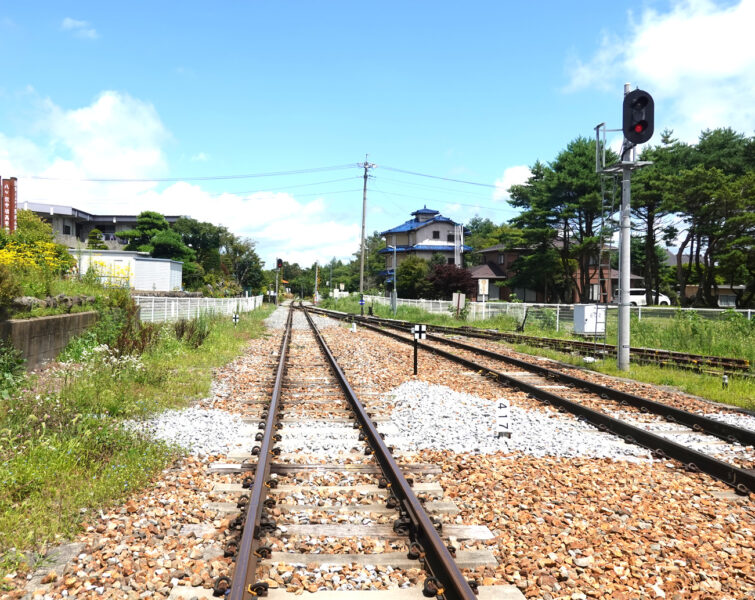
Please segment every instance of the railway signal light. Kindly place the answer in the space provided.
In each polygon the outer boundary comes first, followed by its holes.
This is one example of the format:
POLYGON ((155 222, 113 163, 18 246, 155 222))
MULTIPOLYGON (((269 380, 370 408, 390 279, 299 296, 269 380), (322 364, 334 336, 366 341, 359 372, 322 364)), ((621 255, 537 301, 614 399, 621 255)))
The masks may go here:
POLYGON ((630 142, 634 144, 641 144, 646 142, 652 137, 654 130, 654 102, 652 96, 648 93, 642 90, 637 89, 625 95, 623 103, 623 128, 624 137, 630 142))
POLYGON ((283 260, 279 258, 277 260, 277 269, 279 269, 279 270, 283 268, 283 260))

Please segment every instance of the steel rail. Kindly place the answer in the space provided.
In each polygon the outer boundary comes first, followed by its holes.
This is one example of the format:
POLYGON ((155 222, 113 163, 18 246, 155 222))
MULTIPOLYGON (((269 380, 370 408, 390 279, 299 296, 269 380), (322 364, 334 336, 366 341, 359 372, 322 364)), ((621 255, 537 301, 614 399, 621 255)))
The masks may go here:
POLYGON ((690 471, 702 471, 732 487, 740 494, 755 492, 755 470, 742 469, 652 433, 606 414, 560 396, 514 377, 443 350, 405 337, 370 324, 362 322, 362 326, 407 344, 417 343, 418 347, 476 371, 488 373, 499 383, 516 388, 537 399, 567 410, 603 431, 611 432, 621 437, 627 442, 643 446, 658 455, 680 461, 690 471))
MULTIPOLYGON (((596 383, 520 359, 432 334, 427 334, 429 339, 464 350, 502 361, 550 379, 567 383, 599 395, 604 398, 608 398, 637 407, 661 416, 671 422, 682 424, 691 427, 696 431, 717 437, 730 443, 755 446, 755 431, 728 424, 656 401, 596 383)), ((406 331, 389 321, 386 326, 406 331)))
POLYGON ((689 426, 696 431, 712 435, 731 443, 755 446, 755 431, 753 431, 718 421, 656 401, 586 380, 514 357, 504 355, 488 350, 428 333, 428 339, 491 358, 522 368, 552 380, 561 381, 599 395, 604 399, 608 398, 640 408, 661 416, 669 421, 689 426))
MULTIPOLYGON (((630 347, 630 355, 641 362, 661 364, 671 364, 700 371, 704 367, 718 367, 732 375, 745 375, 750 366, 748 360, 736 358, 708 356, 661 349, 638 347, 630 347)), ((522 334, 479 329, 466 326, 456 327, 448 327, 428 324, 428 331, 432 331, 495 340, 502 340, 511 343, 525 343, 542 347, 550 347, 560 350, 602 351, 615 356, 617 346, 608 344, 596 344, 584 341, 530 336, 522 334)), ((379 317, 365 317, 317 308, 325 313, 345 314, 359 321, 384 323, 389 326, 410 327, 413 323, 404 321, 379 317)))
POLYGON ((260 544, 258 526, 262 513, 269 486, 268 478, 270 474, 273 453, 274 437, 279 412, 278 408, 286 365, 286 359, 291 337, 293 311, 290 308, 279 353, 279 361, 270 403, 267 409, 267 415, 264 425, 264 436, 260 444, 260 449, 246 514, 246 519, 236 558, 236 564, 229 596, 230 600, 249 600, 259 595, 251 588, 256 582, 258 561, 257 550, 260 544))
POLYGON ((374 453, 375 458, 382 471, 391 491, 409 517, 411 537, 423 547, 425 566, 440 584, 441 591, 437 594, 448 600, 475 600, 476 596, 469 583, 463 576, 432 522, 421 505, 365 408, 354 392, 331 351, 313 321, 307 309, 302 306, 305 315, 342 389, 347 397, 361 430, 374 453))

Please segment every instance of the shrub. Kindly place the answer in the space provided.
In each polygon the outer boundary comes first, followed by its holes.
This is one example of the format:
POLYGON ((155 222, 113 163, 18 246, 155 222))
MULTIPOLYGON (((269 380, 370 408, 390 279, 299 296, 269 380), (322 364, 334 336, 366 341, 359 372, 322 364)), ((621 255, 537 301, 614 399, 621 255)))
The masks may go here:
POLYGON ((7 265, 0 265, 0 320, 7 319, 14 298, 20 295, 21 291, 16 278, 7 265))
POLYGON ((25 360, 22 355, 23 354, 9 342, 5 340, 0 340, 0 399, 8 400, 10 396, 18 387, 24 376, 24 366, 25 360))
POLYGON ((206 315, 200 313, 200 316, 192 320, 180 319, 174 323, 174 331, 177 339, 186 343, 192 347, 197 348, 203 344, 211 332, 211 319, 206 315))

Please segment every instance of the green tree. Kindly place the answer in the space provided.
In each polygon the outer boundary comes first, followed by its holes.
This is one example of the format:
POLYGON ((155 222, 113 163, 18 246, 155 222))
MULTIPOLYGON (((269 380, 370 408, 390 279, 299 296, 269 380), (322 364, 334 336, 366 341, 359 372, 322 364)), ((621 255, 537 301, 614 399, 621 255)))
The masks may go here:
POLYGON ((196 260, 207 273, 221 273, 221 246, 225 236, 231 235, 226 228, 206 222, 200 222, 193 218, 181 217, 172 225, 171 229, 179 234, 184 244, 196 252, 196 260))
POLYGON ((670 243, 678 233, 670 220, 669 206, 670 178, 681 170, 691 166, 693 148, 673 138, 673 131, 667 130, 661 134, 661 144, 656 147, 649 147, 641 153, 640 160, 653 162, 652 167, 636 171, 632 180, 632 213, 635 219, 636 227, 641 233, 644 244, 644 254, 641 261, 631 260, 634 272, 642 272, 646 285, 646 301, 650 304, 656 303, 657 298, 652 297, 652 290, 660 291, 666 256, 659 255, 656 249, 660 240, 670 243))
POLYGON ((428 279, 429 266, 426 260, 413 256, 409 256, 398 265, 396 278, 398 295, 402 298, 429 298, 434 295, 432 286, 428 279))
POLYGON ((131 251, 140 251, 152 253, 153 248, 151 239, 158 233, 169 229, 169 224, 162 214, 152 211, 144 211, 137 216, 137 224, 135 229, 119 232, 118 236, 129 241, 125 249, 131 251))
POLYGON ((102 239, 102 233, 98 228, 94 228, 88 233, 87 244, 87 249, 102 250, 108 249, 107 245, 106 245, 102 239))
POLYGON ((229 272, 242 288, 251 289, 253 293, 261 293, 265 279, 263 272, 264 264, 255 251, 255 244, 250 238, 240 238, 226 231, 220 235, 222 255, 222 263, 229 272))
POLYGON ((19 243, 31 245, 37 242, 54 242, 54 234, 51 225, 39 217, 32 210, 21 210, 16 213, 17 225, 16 229, 10 237, 19 243))

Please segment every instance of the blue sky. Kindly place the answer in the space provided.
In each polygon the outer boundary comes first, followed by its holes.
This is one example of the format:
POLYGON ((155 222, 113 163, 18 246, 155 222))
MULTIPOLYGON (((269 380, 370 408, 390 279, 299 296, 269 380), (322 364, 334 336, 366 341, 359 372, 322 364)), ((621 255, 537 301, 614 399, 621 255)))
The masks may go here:
POLYGON ((277 256, 304 264, 348 256, 358 249, 361 214, 361 171, 354 166, 366 157, 377 166, 368 187, 367 231, 387 229, 408 218, 411 211, 426 204, 461 222, 479 214, 500 223, 514 214, 506 202, 506 187, 523 180, 535 159, 550 160, 576 136, 591 136, 597 122, 618 128, 624 81, 651 91, 656 99, 656 131, 671 127, 683 139, 693 141, 704 127, 731 126, 750 135, 755 131, 755 52, 748 29, 755 20, 755 0, 719 3, 690 0, 682 2, 528 2, 383 2, 367 6, 351 2, 135 2, 118 6, 105 2, 0 2, 0 176, 18 176, 20 200, 52 202, 101 213, 132 213, 147 209, 220 223, 253 240, 269 267, 277 256), (344 165, 352 167, 271 177, 197 180, 191 178, 298 171, 344 165), (398 173, 385 167, 483 183, 473 186, 398 173), (93 182, 86 179, 138 179, 130 182, 93 182))

